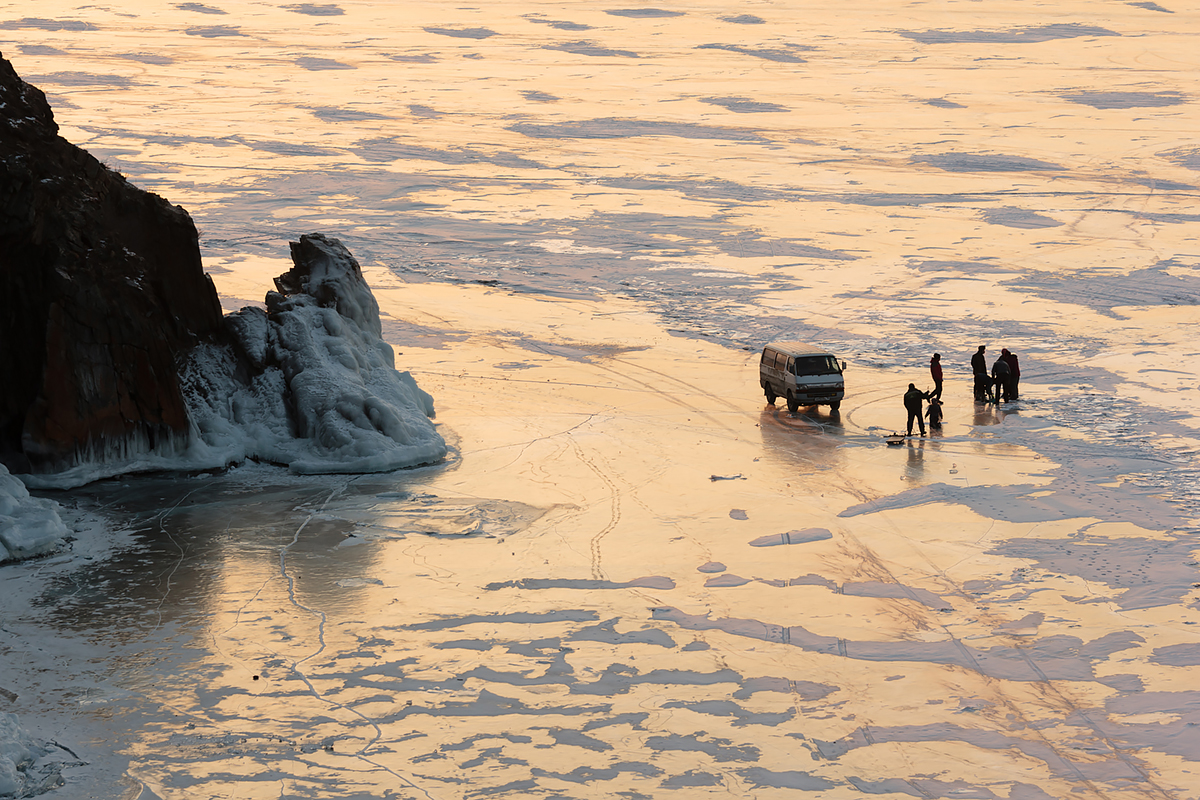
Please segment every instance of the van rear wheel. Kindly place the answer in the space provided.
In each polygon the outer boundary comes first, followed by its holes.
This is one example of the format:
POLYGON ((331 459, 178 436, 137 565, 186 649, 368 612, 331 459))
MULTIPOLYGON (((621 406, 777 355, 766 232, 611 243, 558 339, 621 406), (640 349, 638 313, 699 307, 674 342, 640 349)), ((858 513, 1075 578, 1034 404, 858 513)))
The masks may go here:
POLYGON ((774 405, 777 396, 769 383, 763 386, 766 402, 771 405, 774 405))

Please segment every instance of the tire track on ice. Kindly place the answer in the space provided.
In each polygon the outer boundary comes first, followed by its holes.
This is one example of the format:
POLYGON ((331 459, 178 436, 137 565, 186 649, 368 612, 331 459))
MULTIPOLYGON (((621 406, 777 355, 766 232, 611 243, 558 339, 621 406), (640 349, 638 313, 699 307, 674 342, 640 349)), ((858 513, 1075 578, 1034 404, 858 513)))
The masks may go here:
MULTIPOLYGON (((1034 683, 1040 687, 1043 700, 1062 718, 1077 715, 1097 739, 1105 744, 1113 755, 1151 788, 1138 790, 1142 796, 1159 800, 1173 800, 1173 795, 1155 782, 1152 776, 1094 723, 1085 709, 1076 704, 1049 679, 1031 656, 1027 648, 1014 644, 1012 648, 1040 679, 1034 683)), ((1062 746, 1052 741, 1028 715, 1018 702, 1004 691, 1004 681, 987 674, 977 661, 971 650, 938 618, 934 623, 949 639, 1001 705, 1022 722, 1022 730, 1031 731, 1074 775, 1076 779, 1098 797, 1109 797, 1107 791, 1085 776, 1077 763, 1062 752, 1062 746)), ((893 584, 903 587, 915 604, 921 602, 874 551, 848 530, 842 530, 843 536, 857 547, 859 559, 893 584)), ((1008 620, 998 618, 989 610, 981 607, 963 587, 935 567, 934 571, 964 600, 974 605, 973 614, 980 619, 994 619, 993 627, 1008 620)), ((911 540, 890 519, 886 523, 900 538, 911 540)), ((843 641, 839 639, 839 655, 846 656, 843 641)))
POLYGON ((590 539, 589 545, 591 561, 591 568, 593 579, 600 580, 606 579, 601 564, 602 559, 601 548, 601 542, 616 526, 619 522, 621 517, 620 499, 620 491, 614 481, 589 458, 585 454, 582 447, 572 437, 571 444, 578 459, 596 475, 608 488, 610 492, 609 498, 610 502, 609 519, 602 529, 590 539))

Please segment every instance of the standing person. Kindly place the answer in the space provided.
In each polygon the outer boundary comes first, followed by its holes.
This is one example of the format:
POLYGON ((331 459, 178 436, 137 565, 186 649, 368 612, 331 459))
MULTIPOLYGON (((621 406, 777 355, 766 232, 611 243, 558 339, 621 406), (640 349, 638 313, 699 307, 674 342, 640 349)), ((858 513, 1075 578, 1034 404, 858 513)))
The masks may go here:
POLYGON ((992 370, 992 376, 995 386, 996 403, 1002 400, 1006 402, 1010 400, 1010 386, 1009 382, 1010 374, 1010 369, 1008 363, 1002 355, 994 363, 992 370))
POLYGON ((929 426, 931 430, 940 430, 942 427, 942 420, 943 416, 942 409, 942 404, 940 400, 931 397, 926 414, 929 419, 929 426))
POLYGON ((942 394, 943 374, 939 353, 934 353, 930 362, 930 369, 932 378, 934 382, 934 389, 930 396, 939 400, 942 394))
POLYGON ((925 436, 926 432, 924 423, 922 402, 930 396, 916 388, 914 383, 909 383, 907 392, 903 396, 904 405, 908 413, 907 424, 907 435, 911 437, 914 419, 918 423, 921 436, 925 436))
POLYGON ((1017 356, 1006 349, 1002 349, 1002 354, 1001 358, 1005 360, 1009 367, 1009 399, 1015 401, 1019 399, 1019 384, 1020 370, 1017 356))
POLYGON ((972 356, 971 361, 974 377, 974 397, 977 402, 985 402, 989 400, 989 386, 990 382, 985 357, 986 346, 980 345, 976 354, 972 356))

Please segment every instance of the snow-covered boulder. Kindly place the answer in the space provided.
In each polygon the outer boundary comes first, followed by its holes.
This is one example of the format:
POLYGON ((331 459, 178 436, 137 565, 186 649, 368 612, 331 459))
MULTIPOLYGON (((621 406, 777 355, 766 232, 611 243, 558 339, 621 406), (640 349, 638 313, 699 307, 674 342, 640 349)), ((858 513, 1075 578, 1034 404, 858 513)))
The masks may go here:
POLYGON ((382 340, 379 309, 356 260, 338 240, 313 233, 291 244, 295 268, 276 279, 277 292, 267 293, 266 310, 247 308, 224 319, 231 343, 197 347, 183 371, 186 399, 194 427, 192 457, 197 461, 254 459, 284 464, 297 473, 368 472, 385 471, 435 462, 443 458, 447 447, 430 420, 434 412, 432 396, 420 389, 409 373, 396 371, 391 347, 382 340))
MULTIPOLYGON (((23 559, 46 554, 55 551, 63 542, 63 537, 69 533, 58 512, 58 504, 51 500, 31 497, 23 483, 11 475, 4 466, 0 463, 0 562, 23 559)), ((0 786, 3 786, 3 763, 0 759, 0 786)))
POLYGON ((0 799, 33 797, 62 785, 61 764, 42 758, 48 755, 47 749, 33 739, 21 725, 17 716, 9 713, 0 713, 0 799))
POLYGON ((35 784, 43 783, 41 776, 30 776, 30 767, 46 753, 20 724, 16 714, 0 714, 0 798, 28 798, 31 788, 36 794, 35 784))

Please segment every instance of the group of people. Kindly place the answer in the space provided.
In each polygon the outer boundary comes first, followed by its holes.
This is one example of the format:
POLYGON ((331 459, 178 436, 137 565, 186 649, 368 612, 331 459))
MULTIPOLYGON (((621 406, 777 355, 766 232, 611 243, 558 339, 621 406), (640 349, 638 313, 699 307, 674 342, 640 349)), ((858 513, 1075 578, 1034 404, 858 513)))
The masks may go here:
MULTIPOLYGON (((1017 356, 1006 349, 1002 349, 1000 357, 995 361, 989 374, 985 356, 986 346, 981 344, 971 360, 974 377, 974 397, 977 402, 999 403, 1018 400, 1020 371, 1017 356)), ((924 392, 916 388, 915 383, 910 383, 903 397, 903 402, 908 413, 907 426, 907 435, 911 436, 916 421, 921 436, 926 436, 925 417, 929 418, 929 427, 935 430, 940 429, 943 415, 941 398, 943 385, 943 373, 940 353, 933 353, 930 363, 930 370, 934 385, 933 391, 924 392), (928 410, 923 408, 923 402, 929 400, 928 410)))
POLYGON ((974 395, 976 401, 994 403, 1016 401, 1019 396, 1019 386, 1020 370, 1017 356, 1006 349, 1002 349, 1000 357, 994 362, 989 376, 985 356, 986 346, 980 345, 976 354, 972 356, 971 362, 974 375, 974 395))

